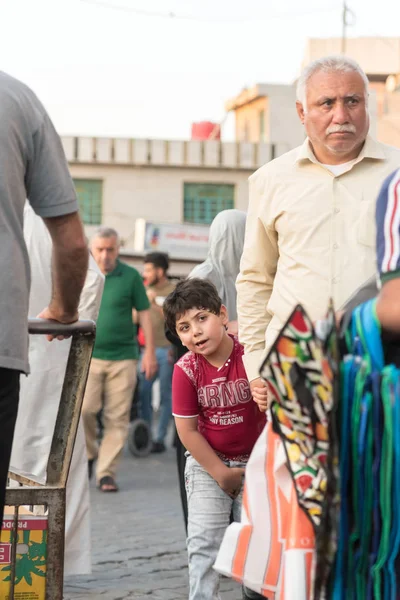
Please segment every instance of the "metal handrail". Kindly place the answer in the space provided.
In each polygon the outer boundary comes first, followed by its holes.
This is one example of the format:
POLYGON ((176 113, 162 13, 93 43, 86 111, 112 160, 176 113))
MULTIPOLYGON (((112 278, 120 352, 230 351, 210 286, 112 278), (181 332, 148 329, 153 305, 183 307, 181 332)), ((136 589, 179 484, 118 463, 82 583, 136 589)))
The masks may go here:
MULTIPOLYGON (((6 503, 15 507, 14 530, 17 531, 19 505, 46 505, 48 509, 48 531, 46 585, 46 600, 62 600, 63 596, 64 549, 65 527, 66 486, 83 399, 95 337, 96 326, 94 322, 81 320, 71 324, 62 324, 55 321, 40 319, 28 319, 28 329, 30 334, 36 334, 73 337, 72 338, 56 421, 47 467, 46 484, 40 484, 32 478, 9 472, 9 478, 21 483, 22 487, 8 488, 6 494, 6 503)), ((12 562, 10 576, 10 600, 15 598, 15 585, 17 536, 15 534, 12 545, 12 562)))
POLYGON ((63 324, 56 321, 37 318, 30 318, 28 321, 28 326, 29 334, 42 334, 63 335, 86 334, 95 334, 96 326, 94 322, 89 320, 82 320, 69 324, 63 324))
MULTIPOLYGON (((83 398, 95 336, 96 326, 94 322, 89 320, 83 320, 70 324, 63 324, 55 321, 35 318, 28 320, 28 332, 33 335, 43 335, 68 336, 72 338, 63 385, 47 469, 46 481, 48 485, 65 487, 68 476, 83 398)), ((10 470, 9 477, 26 485, 39 485, 34 477, 27 477, 10 470)))

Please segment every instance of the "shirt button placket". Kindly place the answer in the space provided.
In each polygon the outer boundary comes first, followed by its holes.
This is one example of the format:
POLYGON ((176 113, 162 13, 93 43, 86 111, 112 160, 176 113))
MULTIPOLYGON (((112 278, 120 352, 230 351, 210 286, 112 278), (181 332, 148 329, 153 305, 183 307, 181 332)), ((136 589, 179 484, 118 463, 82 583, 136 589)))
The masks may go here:
MULTIPOLYGON (((338 238, 340 230, 340 223, 334 218, 333 218, 332 225, 332 235, 331 258, 331 293, 334 300, 337 296, 337 284, 339 283, 340 279, 337 272, 340 272, 340 256, 338 252, 339 247, 338 238)), ((338 204, 340 197, 338 187, 338 181, 334 177, 332 184, 333 208, 333 217, 338 215, 340 211, 338 204)))

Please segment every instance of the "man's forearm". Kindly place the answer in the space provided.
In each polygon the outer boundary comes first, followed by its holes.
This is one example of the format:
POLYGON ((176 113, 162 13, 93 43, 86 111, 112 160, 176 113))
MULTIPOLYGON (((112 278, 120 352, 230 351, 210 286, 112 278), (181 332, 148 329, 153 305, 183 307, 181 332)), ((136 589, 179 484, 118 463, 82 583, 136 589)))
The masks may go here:
POLYGON ((150 314, 150 310, 139 311, 139 318, 140 326, 142 327, 146 343, 146 351, 151 352, 155 352, 154 341, 154 336, 152 323, 150 314))
POLYGON ((271 319, 271 314, 266 310, 272 293, 279 256, 277 233, 273 225, 273 220, 268 224, 270 218, 268 208, 270 198, 264 178, 256 175, 250 178, 249 185, 249 204, 247 216, 245 241, 237 284, 237 307, 239 330, 239 339, 245 349, 245 368, 250 380, 257 378, 261 359, 265 349, 265 333, 271 319))
POLYGON ((62 307, 66 316, 76 314, 78 308, 80 297, 84 284, 87 272, 88 264, 88 252, 86 248, 77 248, 70 250, 54 246, 53 248, 52 267, 52 304, 62 307))
POLYGON ((238 322, 239 337, 240 341, 245 347, 246 352, 251 352, 265 349, 265 332, 272 318, 266 309, 272 292, 272 287, 263 283, 261 285, 245 275, 239 274, 236 285, 237 289, 237 300, 238 322))
POLYGON ((52 267, 52 284, 53 288, 50 308, 55 318, 68 321, 73 320, 78 317, 78 307, 81 293, 87 273, 89 256, 82 223, 78 213, 73 213, 65 216, 44 219, 52 239, 53 244, 52 267))
POLYGON ((237 282, 238 298, 238 323, 239 341, 244 347, 245 351, 243 359, 244 364, 249 381, 259 378, 259 368, 265 352, 265 333, 271 319, 271 315, 267 312, 266 307, 271 294, 271 291, 268 286, 258 286, 249 284, 249 280, 239 277, 237 282))

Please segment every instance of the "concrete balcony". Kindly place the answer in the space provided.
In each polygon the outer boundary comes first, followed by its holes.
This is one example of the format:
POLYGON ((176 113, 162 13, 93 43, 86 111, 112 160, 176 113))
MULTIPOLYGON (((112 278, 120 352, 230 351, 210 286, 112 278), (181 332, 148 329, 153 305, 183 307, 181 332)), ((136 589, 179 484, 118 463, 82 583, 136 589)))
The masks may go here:
POLYGON ((74 137, 62 136, 62 142, 69 164, 87 164, 118 165, 162 167, 180 167, 214 169, 254 170, 276 157, 290 149, 286 144, 277 144, 211 141, 178 141, 112 138, 74 137))

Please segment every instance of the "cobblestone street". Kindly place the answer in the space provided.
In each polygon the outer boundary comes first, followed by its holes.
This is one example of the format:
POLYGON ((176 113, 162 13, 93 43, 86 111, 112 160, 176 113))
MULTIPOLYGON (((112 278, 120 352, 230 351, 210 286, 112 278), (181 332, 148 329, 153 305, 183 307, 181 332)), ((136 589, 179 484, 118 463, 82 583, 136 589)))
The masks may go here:
MULTIPOLYGON (((116 494, 105 494, 97 491, 93 482, 91 486, 92 518, 92 545, 93 573, 89 576, 70 577, 66 579, 64 600, 150 600, 188 600, 187 564, 184 527, 180 501, 174 449, 169 449, 164 455, 152 455, 143 459, 134 458, 126 452, 122 463, 118 481, 121 490, 116 494)), ((240 586, 231 580, 223 579, 220 596, 224 600, 239 600, 241 596, 240 586)))

